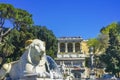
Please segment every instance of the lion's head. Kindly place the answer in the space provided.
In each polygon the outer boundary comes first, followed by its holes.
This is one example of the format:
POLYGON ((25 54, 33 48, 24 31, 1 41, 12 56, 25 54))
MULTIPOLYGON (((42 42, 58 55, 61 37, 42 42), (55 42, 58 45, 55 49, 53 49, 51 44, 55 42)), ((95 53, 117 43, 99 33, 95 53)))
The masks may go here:
POLYGON ((30 40, 26 41, 26 45, 29 45, 25 48, 28 50, 28 61, 31 63, 35 62, 36 64, 45 54, 46 56, 45 51, 45 42, 42 41, 38 39, 33 39, 35 40, 30 40))

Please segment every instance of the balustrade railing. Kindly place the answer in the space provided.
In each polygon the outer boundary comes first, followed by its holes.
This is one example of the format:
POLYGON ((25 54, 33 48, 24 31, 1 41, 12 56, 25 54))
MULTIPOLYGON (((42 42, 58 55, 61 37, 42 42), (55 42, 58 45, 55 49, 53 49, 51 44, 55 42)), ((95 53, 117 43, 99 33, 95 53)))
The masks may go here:
POLYGON ((69 53, 65 54, 57 54, 57 58, 84 58, 85 56, 85 54, 76 54, 72 53, 69 53))

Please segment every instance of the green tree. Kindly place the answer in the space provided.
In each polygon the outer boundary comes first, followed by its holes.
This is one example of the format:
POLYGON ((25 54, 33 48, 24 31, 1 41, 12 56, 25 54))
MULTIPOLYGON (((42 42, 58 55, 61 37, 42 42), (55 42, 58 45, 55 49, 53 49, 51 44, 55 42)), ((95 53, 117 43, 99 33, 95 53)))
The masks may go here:
MULTIPOLYGON (((89 39, 87 43, 87 44, 89 47, 89 48, 93 47, 94 59, 94 67, 98 68, 102 68, 103 65, 99 58, 100 53, 102 53, 104 51, 102 50, 103 48, 99 38, 91 38, 93 39, 89 39)), ((86 60, 86 66, 90 67, 89 64, 90 66, 90 61, 89 63, 90 58, 89 58, 87 59, 86 60)))
POLYGON ((4 59, 2 63, 4 63, 6 61, 8 62, 18 60, 23 53, 25 49, 25 41, 29 39, 33 39, 37 38, 42 40, 46 42, 46 51, 47 55, 49 55, 53 57, 55 57, 57 50, 57 40, 55 36, 51 30, 49 30, 44 26, 33 26, 33 24, 32 15, 26 11, 21 9, 15 8, 11 5, 9 4, 0 4, 0 30, 2 30, 2 32, 0 32, 0 37, 1 41, 0 48, 0 56, 4 59), (11 25, 7 27, 5 26, 4 28, 4 24, 5 25, 8 20, 11 24, 11 25), (7 34, 3 37, 3 35, 1 38, 1 33, 7 34), (8 33, 9 30, 9 35, 8 33))
POLYGON ((33 24, 32 15, 27 12, 27 11, 20 9, 14 8, 12 5, 8 4, 0 4, 0 57, 1 55, 4 60, 6 58, 8 62, 9 57, 12 60, 10 61, 17 60, 20 55, 21 55, 20 52, 21 52, 25 49, 23 49, 24 45, 23 45, 26 40, 30 38, 31 38, 32 34, 31 32, 31 35, 28 31, 27 33, 28 30, 32 25, 33 24), (11 26, 6 26, 5 24, 9 24, 11 26), (10 24, 6 22, 8 22, 9 20, 10 24))
MULTIPOLYGON (((99 42, 100 40, 101 46, 103 49, 102 48, 103 52, 107 49, 105 48, 108 48, 109 44, 108 45, 109 37, 109 33, 111 29, 115 30, 113 29, 120 30, 119 27, 119 23, 113 23, 105 27, 103 27, 100 31, 100 35, 98 37, 99 42)), ((120 32, 120 31, 119 30, 119 32, 120 32)))
POLYGON ((16 8, 14 14, 15 12, 15 15, 12 20, 12 22, 14 26, 14 28, 16 28, 18 30, 23 29, 21 30, 25 30, 29 27, 32 26, 33 22, 32 17, 32 15, 25 10, 19 9, 16 8))
MULTIPOLYGON (((106 70, 107 72, 111 72, 116 75, 118 73, 119 75, 120 69, 120 61, 119 63, 120 57, 120 31, 119 33, 117 28, 113 28, 115 29, 111 29, 109 32, 109 45, 105 52, 106 53, 101 56, 101 60, 106 64, 106 70)), ((117 76, 119 76, 118 74, 117 76)))
POLYGON ((0 4, 0 44, 2 41, 3 37, 5 37, 11 30, 11 28, 9 28, 6 30, 4 30, 4 25, 7 20, 11 20, 14 15, 14 7, 12 5, 8 4, 0 4))
POLYGON ((116 31, 115 30, 120 33, 120 25, 117 23, 113 23, 107 26, 102 28, 100 31, 101 32, 100 35, 99 34, 97 38, 89 39, 88 41, 88 45, 89 47, 93 47, 94 49, 94 51, 95 55, 94 53, 95 57, 95 64, 96 66, 100 66, 101 68, 101 65, 103 66, 105 64, 101 64, 100 63, 101 62, 100 59, 102 59, 98 56, 100 55, 104 53, 105 53, 106 50, 110 44, 108 44, 109 40, 109 34, 110 30, 116 31), (97 53, 102 53, 100 54, 97 53))
POLYGON ((103 27, 100 31, 101 33, 109 35, 110 30, 113 29, 117 29, 119 25, 119 23, 113 23, 105 27, 103 27))

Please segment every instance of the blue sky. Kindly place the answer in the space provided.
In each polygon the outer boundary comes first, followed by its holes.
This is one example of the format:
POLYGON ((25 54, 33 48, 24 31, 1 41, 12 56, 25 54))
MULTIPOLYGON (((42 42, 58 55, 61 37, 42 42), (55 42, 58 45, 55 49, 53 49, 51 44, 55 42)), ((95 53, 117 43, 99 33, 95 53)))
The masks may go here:
POLYGON ((14 7, 19 8, 26 10, 33 15, 34 24, 36 25, 40 25, 45 26, 49 29, 52 30, 56 37, 69 37, 80 36, 84 39, 94 38, 97 37, 101 28, 106 26, 114 22, 119 22, 120 20, 120 0, 0 0, 0 3, 8 3, 13 5, 14 7))

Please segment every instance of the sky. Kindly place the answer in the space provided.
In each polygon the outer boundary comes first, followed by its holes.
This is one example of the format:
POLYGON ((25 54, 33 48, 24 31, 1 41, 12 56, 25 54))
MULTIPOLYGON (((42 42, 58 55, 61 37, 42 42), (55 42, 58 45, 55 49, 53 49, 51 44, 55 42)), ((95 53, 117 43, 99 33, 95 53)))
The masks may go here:
POLYGON ((46 26, 49 30, 52 30, 55 36, 58 37, 77 37, 79 36, 83 38, 84 39, 96 38, 99 34, 102 27, 105 27, 110 24, 114 22, 120 22, 120 0, 0 0, 0 3, 6 3, 11 4, 16 8, 20 8, 27 11, 31 14, 32 14, 34 23, 36 25, 46 26))

